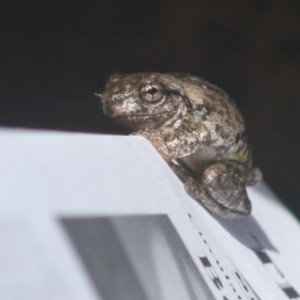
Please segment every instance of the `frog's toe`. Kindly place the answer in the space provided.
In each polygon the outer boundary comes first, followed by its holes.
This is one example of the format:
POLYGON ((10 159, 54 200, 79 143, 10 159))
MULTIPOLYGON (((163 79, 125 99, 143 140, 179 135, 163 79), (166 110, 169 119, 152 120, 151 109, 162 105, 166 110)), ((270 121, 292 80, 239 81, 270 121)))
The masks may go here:
POLYGON ((252 186, 262 181, 263 179, 263 175, 259 168, 255 168, 248 174, 247 179, 247 184, 248 186, 252 186))

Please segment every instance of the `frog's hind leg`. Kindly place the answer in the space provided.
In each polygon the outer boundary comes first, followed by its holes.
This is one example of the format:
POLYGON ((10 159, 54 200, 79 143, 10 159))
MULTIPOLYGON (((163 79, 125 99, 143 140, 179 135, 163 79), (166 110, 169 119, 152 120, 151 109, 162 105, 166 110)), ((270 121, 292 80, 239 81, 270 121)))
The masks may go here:
POLYGON ((214 164, 205 169, 200 183, 191 178, 190 178, 183 184, 188 194, 204 205, 207 209, 217 216, 226 219, 242 219, 251 213, 251 203, 248 198, 246 191, 246 182, 247 176, 246 168, 242 165, 233 161, 222 161, 214 164))

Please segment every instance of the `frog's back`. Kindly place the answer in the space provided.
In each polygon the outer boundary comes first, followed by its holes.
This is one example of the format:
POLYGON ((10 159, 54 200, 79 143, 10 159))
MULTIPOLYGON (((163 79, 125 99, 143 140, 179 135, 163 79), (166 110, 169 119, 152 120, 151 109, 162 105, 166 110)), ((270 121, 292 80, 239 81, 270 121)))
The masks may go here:
POLYGON ((173 74, 174 78, 177 83, 191 102, 192 106, 192 111, 191 113, 193 122, 198 122, 206 126, 210 134, 210 143, 206 146, 201 146, 197 152, 184 160, 189 162, 191 166, 200 165, 200 161, 204 164, 218 160, 230 159, 245 163, 251 163, 251 155, 245 130, 244 121, 240 112, 231 97, 221 89, 201 78, 194 76, 182 74, 173 74))

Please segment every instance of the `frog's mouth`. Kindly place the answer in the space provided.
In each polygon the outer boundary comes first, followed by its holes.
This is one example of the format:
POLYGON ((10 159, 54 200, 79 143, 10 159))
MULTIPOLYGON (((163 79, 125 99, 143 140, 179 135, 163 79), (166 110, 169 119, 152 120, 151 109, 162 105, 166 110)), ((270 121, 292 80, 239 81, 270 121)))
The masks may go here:
POLYGON ((142 118, 148 118, 157 119, 155 118, 166 116, 164 117, 170 118, 175 115, 176 115, 178 111, 175 109, 153 113, 152 112, 142 113, 144 112, 138 113, 126 114, 121 112, 119 113, 115 110, 108 106, 103 106, 102 109, 105 115, 106 116, 112 118, 121 118, 125 119, 125 118, 129 119, 142 118))
POLYGON ((163 125, 167 123, 175 114, 176 116, 176 112, 177 111, 173 110, 171 111, 153 114, 147 114, 125 115, 117 115, 117 113, 114 117, 113 115, 109 116, 110 118, 113 122, 134 130, 151 129, 158 128, 163 125))
POLYGON ((172 114, 170 115, 176 114, 176 110, 172 110, 170 111, 164 112, 152 114, 144 114, 128 115, 121 116, 119 117, 130 118, 137 118, 150 117, 150 118, 164 115, 168 115, 172 114))

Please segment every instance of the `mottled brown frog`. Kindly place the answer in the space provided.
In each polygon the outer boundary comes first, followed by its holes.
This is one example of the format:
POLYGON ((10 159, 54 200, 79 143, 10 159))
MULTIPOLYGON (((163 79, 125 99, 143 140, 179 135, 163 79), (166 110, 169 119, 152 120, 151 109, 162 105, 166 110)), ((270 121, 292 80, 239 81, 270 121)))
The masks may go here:
POLYGON ((246 186, 256 184, 262 180, 262 174, 258 168, 253 168, 251 153, 242 116, 232 99, 223 91, 214 85, 196 76, 184 74, 137 73, 135 74, 115 74, 108 79, 104 91, 100 96, 104 114, 120 124, 133 130, 135 135, 140 135, 148 139, 171 167, 182 181, 188 194, 201 203, 216 216, 226 219, 240 219, 250 214, 251 210, 251 203, 247 197, 246 186))

